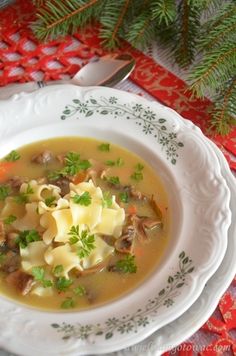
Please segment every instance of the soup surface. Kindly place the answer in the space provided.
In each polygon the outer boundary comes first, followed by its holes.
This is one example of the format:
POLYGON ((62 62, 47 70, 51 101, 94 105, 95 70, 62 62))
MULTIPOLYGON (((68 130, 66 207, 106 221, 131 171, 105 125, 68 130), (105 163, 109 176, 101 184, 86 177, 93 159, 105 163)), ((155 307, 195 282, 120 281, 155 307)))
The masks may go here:
POLYGON ((0 290, 2 294, 30 306, 52 310, 76 310, 94 307, 118 298, 139 285, 158 265, 168 243, 169 235, 169 224, 167 195, 160 180, 149 165, 136 155, 112 143, 98 141, 90 138, 66 137, 37 142, 11 152, 0 161, 0 290))

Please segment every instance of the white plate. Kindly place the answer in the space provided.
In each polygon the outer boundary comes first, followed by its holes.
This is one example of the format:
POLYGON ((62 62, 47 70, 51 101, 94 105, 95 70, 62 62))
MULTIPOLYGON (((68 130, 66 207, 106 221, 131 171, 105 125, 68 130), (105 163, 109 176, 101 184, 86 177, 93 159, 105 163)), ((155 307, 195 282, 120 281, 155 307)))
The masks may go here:
POLYGON ((16 95, 10 100, 1 104, 0 113, 0 128, 1 156, 22 145, 36 140, 59 136, 77 135, 95 137, 119 144, 133 151, 149 162, 161 177, 168 193, 172 224, 172 242, 156 272, 136 290, 117 301, 89 311, 70 313, 57 313, 39 312, 1 299, 0 316, 4 327, 0 326, 0 340, 2 345, 9 348, 9 338, 11 350, 26 355, 53 355, 64 354, 73 355, 111 352, 137 343, 184 313, 198 298, 205 284, 218 268, 224 256, 227 245, 227 233, 231 218, 231 213, 229 208, 230 192, 222 175, 219 162, 212 148, 206 145, 206 139, 198 128, 192 125, 186 125, 178 114, 164 106, 151 103, 140 97, 113 89, 101 88, 89 88, 83 89, 70 85, 45 88, 36 93, 25 95, 16 95))
MULTIPOLYGON (((197 300, 186 312, 173 322, 160 329, 142 342, 134 345, 128 349, 125 349, 118 352, 105 355, 108 356, 142 356, 145 351, 145 356, 159 356, 164 352, 179 345, 193 335, 208 319, 212 314, 217 306, 221 297, 227 289, 232 281, 236 273, 236 219, 234 218, 231 222, 228 232, 228 244, 226 253, 220 266, 207 283, 203 291, 197 300)), ((236 180, 230 170, 227 162, 222 153, 214 143, 208 139, 208 144, 213 148, 220 162, 222 175, 223 175, 231 192, 230 205, 232 216, 236 217, 236 180)))

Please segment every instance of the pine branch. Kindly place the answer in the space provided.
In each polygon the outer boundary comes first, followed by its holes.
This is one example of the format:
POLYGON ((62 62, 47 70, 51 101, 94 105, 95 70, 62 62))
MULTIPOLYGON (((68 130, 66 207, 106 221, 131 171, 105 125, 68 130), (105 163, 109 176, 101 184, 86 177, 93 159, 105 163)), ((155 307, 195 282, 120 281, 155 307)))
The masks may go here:
POLYGON ((200 19, 201 14, 198 2, 195 2, 191 0, 182 0, 179 6, 179 15, 176 26, 176 35, 174 39, 175 43, 174 48, 174 55, 177 62, 181 67, 185 67, 189 66, 192 62, 195 56, 195 51, 197 39, 198 34, 201 26, 200 19))
POLYGON ((222 135, 227 135, 229 132, 232 125, 236 125, 236 120, 235 116, 236 112, 236 76, 230 80, 227 84, 223 92, 220 92, 215 100, 215 104, 212 113, 211 127, 217 132, 222 135))
POLYGON ((171 24, 175 19, 177 15, 177 11, 176 2, 175 0, 155 0, 151 2, 152 16, 152 20, 156 20, 159 26, 160 25, 164 23, 167 26, 171 24))
POLYGON ((101 10, 101 6, 104 0, 69 0, 71 1, 55 0, 49 1, 47 0, 42 8, 38 8, 37 16, 37 20, 32 26, 34 32, 39 39, 55 38, 59 35, 64 35, 70 32, 75 31, 78 26, 82 27, 86 23, 94 17, 95 13, 99 13, 101 10))
POLYGON ((223 88, 224 84, 228 82, 228 81, 236 71, 236 43, 232 42, 233 43, 223 44, 210 52, 206 53, 200 63, 194 67, 189 79, 193 82, 191 88, 194 94, 199 97, 203 97, 206 91, 206 88, 210 88, 211 92, 217 92, 218 88, 223 88))
POLYGON ((150 40, 154 38, 155 32, 155 28, 153 23, 150 23, 150 19, 151 13, 150 9, 147 9, 146 11, 140 14, 130 26, 127 34, 124 38, 129 42, 135 47, 144 48, 150 40))
POLYGON ((124 28, 121 26, 125 24, 125 18, 127 14, 129 8, 132 4, 132 0, 111 0, 106 3, 101 16, 100 19, 102 26, 100 36, 104 41, 104 43, 108 48, 113 49, 118 46, 120 42, 120 38, 124 33, 124 28))

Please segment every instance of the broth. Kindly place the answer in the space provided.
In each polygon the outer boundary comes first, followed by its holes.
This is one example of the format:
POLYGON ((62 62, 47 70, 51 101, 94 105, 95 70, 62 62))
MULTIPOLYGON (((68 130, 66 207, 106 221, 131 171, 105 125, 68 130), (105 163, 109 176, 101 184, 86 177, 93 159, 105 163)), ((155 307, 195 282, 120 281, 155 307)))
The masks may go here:
MULTIPOLYGON (((138 220, 134 220, 134 216, 149 217, 155 220, 160 211, 162 216, 159 224, 153 228, 144 229, 147 234, 145 239, 135 237, 135 242, 132 246, 132 253, 125 253, 115 250, 106 259, 104 267, 94 273, 84 274, 79 272, 75 268, 70 270, 68 279, 72 281, 71 285, 57 289, 50 287, 53 291, 53 295, 45 295, 44 291, 49 287, 43 286, 43 296, 36 295, 31 293, 32 289, 23 296, 12 284, 6 281, 7 277, 12 271, 6 273, 6 268, 1 267, 0 292, 4 295, 21 303, 46 310, 79 310, 98 306, 116 299, 134 289, 149 276, 159 264, 169 241, 169 228, 168 199, 160 179, 149 165, 139 157, 123 148, 113 144, 88 138, 70 137, 63 137, 33 143, 17 149, 20 159, 8 158, 8 162, 4 158, 0 164, 10 163, 4 177, 0 176, 0 187, 9 187, 8 196, 19 197, 18 187, 12 187, 10 179, 15 176, 27 178, 26 182, 54 174, 62 169, 65 161, 65 154, 72 152, 79 153, 81 160, 93 160, 90 168, 102 163, 105 167, 106 177, 96 176, 96 186, 101 187, 102 191, 115 196, 119 206, 124 209, 126 221, 128 216, 136 222, 136 228, 138 220), (120 260, 124 260, 127 256, 133 261, 131 256, 135 257, 135 271, 128 272, 117 267, 120 260), (38 155, 45 150, 52 152, 53 159, 41 164, 37 160, 38 155), (119 178, 119 183, 111 182, 111 177, 119 178), (131 196, 131 185, 135 196, 131 196), (137 197, 137 192, 141 193, 142 197, 137 197), (37 158, 32 163, 32 156, 37 158), (153 202, 157 203, 154 208, 153 202), (61 155, 58 160, 57 155, 61 155)), ((3 213, 6 206, 6 200, 10 198, 3 195, 0 204, 0 219, 4 225, 7 218, 3 213)), ((25 203, 17 202, 17 220, 22 219, 25 213, 25 203)), ((19 232, 14 226, 15 222, 7 222, 6 226, 3 226, 5 233, 12 232, 16 233, 16 239, 19 232)), ((7 241, 3 241, 1 247, 2 266, 4 266, 4 254, 9 252, 10 248, 5 246, 7 241)), ((34 275, 34 283, 42 285, 42 281, 34 275)), ((40 228, 39 234, 41 239, 45 229, 40 228)), ((14 254, 20 247, 18 240, 18 245, 13 248, 14 254)), ((111 243, 107 236, 101 236, 105 241, 111 243)), ((84 174, 86 170, 77 174, 77 178, 84 174)), ((56 242, 55 247, 61 246, 61 242, 56 242)), ((58 181, 46 181, 53 185, 58 181)), ((9 215, 14 217, 14 211, 9 215)), ((26 273, 31 275, 31 269, 26 273)), ((63 277, 64 282, 68 278, 63 277)), ((47 279, 51 280, 50 274, 47 279)), ((124 223, 122 235, 125 227, 124 223)))

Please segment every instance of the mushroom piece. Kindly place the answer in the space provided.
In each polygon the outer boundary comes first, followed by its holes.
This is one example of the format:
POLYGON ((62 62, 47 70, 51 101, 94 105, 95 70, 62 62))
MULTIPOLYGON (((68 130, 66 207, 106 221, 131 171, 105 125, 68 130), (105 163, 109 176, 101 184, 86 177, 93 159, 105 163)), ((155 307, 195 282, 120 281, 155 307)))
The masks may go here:
POLYGON ((17 291, 23 295, 24 295, 28 294, 32 287, 34 280, 33 276, 20 270, 17 270, 11 273, 6 277, 6 281, 10 286, 14 287, 17 291))
POLYGON ((92 159, 89 159, 90 164, 91 162, 92 167, 88 168, 86 172, 85 182, 86 181, 90 180, 91 178, 93 182, 95 186, 96 184, 96 178, 98 178, 105 179, 106 175, 107 172, 109 168, 107 169, 105 165, 100 162, 97 161, 92 159))
POLYGON ((16 240, 19 235, 19 233, 15 232, 8 232, 6 235, 6 243, 9 249, 15 250, 13 249, 18 249, 18 244, 17 246, 16 240))
POLYGON ((153 196, 153 194, 149 202, 153 210, 159 219, 162 220, 163 216, 162 212, 156 201, 153 196))
POLYGON ((28 178, 19 176, 14 176, 10 178, 7 182, 13 190, 19 190, 22 184, 28 181, 28 178))
POLYGON ((4 225, 3 221, 0 221, 0 245, 4 244, 6 240, 6 234, 4 225))
POLYGON ((150 230, 159 226, 160 228, 162 225, 162 221, 158 219, 150 218, 150 217, 133 215, 131 219, 132 219, 134 226, 136 230, 137 236, 140 242, 144 243, 148 241, 149 238, 148 237, 147 230, 150 230))
POLYGON ((58 154, 56 157, 56 158, 61 164, 65 164, 66 153, 62 153, 64 154, 58 154))
POLYGON ((51 161, 53 158, 53 156, 51 152, 52 151, 46 150, 38 154, 33 155, 31 159, 31 162, 42 165, 47 163, 51 161))
POLYGON ((132 224, 127 226, 126 226, 123 231, 121 236, 116 240, 115 245, 115 249, 120 252, 123 253, 127 253, 131 254, 133 253, 134 243, 136 233, 136 229, 134 225, 132 224))
POLYGON ((82 270, 78 270, 77 274, 79 275, 77 276, 85 276, 99 272, 105 268, 107 266, 109 258, 108 258, 103 261, 99 263, 92 267, 82 270))
POLYGON ((1 267, 1 270, 9 274, 19 269, 20 263, 20 257, 18 253, 13 251, 9 250, 5 255, 4 261, 1 267))
POLYGON ((53 180, 49 182, 52 184, 58 186, 61 190, 61 195, 64 196, 70 192, 70 188, 69 183, 70 185, 70 180, 66 177, 61 177, 56 180, 53 180))

